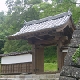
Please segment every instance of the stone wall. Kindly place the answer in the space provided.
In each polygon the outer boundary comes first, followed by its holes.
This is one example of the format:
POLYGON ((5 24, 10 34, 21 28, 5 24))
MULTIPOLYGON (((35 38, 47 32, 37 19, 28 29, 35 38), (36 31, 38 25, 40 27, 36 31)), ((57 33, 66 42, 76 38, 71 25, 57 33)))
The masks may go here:
POLYGON ((75 30, 72 37, 71 42, 69 46, 67 55, 66 56, 64 61, 64 65, 60 73, 60 75, 59 80, 80 80, 80 60, 77 61, 79 62, 75 63, 73 62, 72 57, 72 56, 76 50, 79 46, 80 42, 80 27, 79 29, 80 25, 78 28, 77 26, 77 30, 75 30))

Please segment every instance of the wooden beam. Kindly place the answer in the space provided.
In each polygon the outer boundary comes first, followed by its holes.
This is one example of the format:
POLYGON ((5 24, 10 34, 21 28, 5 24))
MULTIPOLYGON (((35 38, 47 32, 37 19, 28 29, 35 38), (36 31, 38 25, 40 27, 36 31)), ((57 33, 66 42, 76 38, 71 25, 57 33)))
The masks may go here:
POLYGON ((35 45, 36 44, 50 44, 56 42, 59 38, 60 37, 54 38, 53 36, 53 38, 45 40, 36 41, 35 45))
POLYGON ((54 41, 60 39, 58 38, 64 35, 61 33, 56 33, 50 36, 51 35, 45 35, 37 37, 33 36, 35 37, 29 38, 28 37, 28 42, 31 44, 46 44, 56 42, 54 41))
POLYGON ((37 73, 44 72, 44 47, 39 45, 32 45, 32 53, 33 51, 32 56, 32 72, 36 74, 37 73))
POLYGON ((25 36, 27 39, 33 37, 40 38, 38 37, 47 35, 51 36, 55 35, 56 31, 55 29, 52 29, 48 28, 50 29, 41 30, 29 33, 26 34, 26 33, 22 35, 25 36))
POLYGON ((71 27, 74 33, 74 30, 76 30, 76 26, 75 26, 73 21, 72 18, 73 17, 70 17, 70 21, 69 22, 73 24, 71 24, 72 26, 71 27))
POLYGON ((48 46, 52 46, 52 45, 56 46, 57 40, 56 42, 48 44, 40 44, 45 47, 48 46))
POLYGON ((57 50, 57 55, 58 67, 58 71, 61 71, 62 67, 62 55, 61 48, 63 45, 61 39, 58 41, 57 50))

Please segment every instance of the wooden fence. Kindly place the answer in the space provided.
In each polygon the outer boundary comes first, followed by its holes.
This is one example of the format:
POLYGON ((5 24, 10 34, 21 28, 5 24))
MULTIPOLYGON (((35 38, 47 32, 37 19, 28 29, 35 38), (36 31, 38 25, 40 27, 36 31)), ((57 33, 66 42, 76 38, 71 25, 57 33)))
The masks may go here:
POLYGON ((32 73, 32 62, 25 62, 27 63, 23 63, 11 64, 1 64, 1 74, 17 74, 28 73, 32 73))

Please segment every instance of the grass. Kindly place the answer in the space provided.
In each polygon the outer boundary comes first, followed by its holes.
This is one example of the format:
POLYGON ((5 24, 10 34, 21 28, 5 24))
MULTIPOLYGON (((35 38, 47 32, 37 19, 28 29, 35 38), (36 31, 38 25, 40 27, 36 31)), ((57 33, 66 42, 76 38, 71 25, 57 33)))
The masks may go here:
POLYGON ((44 72, 50 72, 57 71, 57 63, 44 63, 44 72))

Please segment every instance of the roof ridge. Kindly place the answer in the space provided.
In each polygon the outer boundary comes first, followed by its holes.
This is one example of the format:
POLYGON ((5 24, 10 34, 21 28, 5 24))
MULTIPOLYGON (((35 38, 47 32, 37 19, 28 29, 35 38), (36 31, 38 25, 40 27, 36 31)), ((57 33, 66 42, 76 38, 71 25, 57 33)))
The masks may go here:
POLYGON ((60 18, 64 16, 71 16, 72 15, 71 11, 67 11, 69 12, 65 12, 52 16, 50 16, 37 20, 28 21, 27 23, 25 20, 24 25, 30 26, 29 25, 37 24, 47 21, 52 20, 56 20, 54 19, 60 18))
POLYGON ((7 56, 12 56, 24 54, 28 54, 28 53, 32 54, 32 51, 30 49, 29 51, 19 52, 11 52, 7 54, 0 54, 0 57, 7 56))

